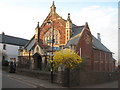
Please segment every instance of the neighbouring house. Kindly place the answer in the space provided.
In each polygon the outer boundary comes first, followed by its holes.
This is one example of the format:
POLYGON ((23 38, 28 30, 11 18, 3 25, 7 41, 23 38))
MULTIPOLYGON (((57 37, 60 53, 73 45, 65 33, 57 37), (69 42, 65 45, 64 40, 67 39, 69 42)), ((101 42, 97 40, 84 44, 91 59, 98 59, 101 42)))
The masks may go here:
POLYGON ((50 12, 46 18, 43 22, 41 26, 39 26, 39 22, 35 30, 35 34, 27 44, 23 48, 19 50, 19 61, 25 63, 26 61, 26 60, 30 62, 30 64, 29 68, 32 69, 40 69, 40 70, 47 65, 47 61, 49 58, 49 56, 52 56, 51 51, 52 44, 51 42, 54 34, 54 42, 53 49, 54 51, 66 48, 68 48, 75 51, 76 52, 82 57, 86 65, 84 70, 87 71, 94 71, 109 72, 113 72, 115 69, 115 61, 112 56, 113 53, 107 47, 102 44, 100 36, 100 33, 97 34, 97 38, 94 37, 91 33, 91 31, 87 22, 86 21, 85 25, 79 26, 74 24, 71 19, 70 17, 70 13, 68 13, 68 16, 66 20, 57 14, 55 5, 53 0, 53 3, 51 7, 50 8, 50 12))
POLYGON ((18 49, 23 47, 28 41, 28 40, 21 38, 11 36, 7 35, 6 36, 4 32, 3 31, 1 35, 0 33, 0 61, 3 61, 1 60, 6 61, 14 60, 18 61, 18 49))

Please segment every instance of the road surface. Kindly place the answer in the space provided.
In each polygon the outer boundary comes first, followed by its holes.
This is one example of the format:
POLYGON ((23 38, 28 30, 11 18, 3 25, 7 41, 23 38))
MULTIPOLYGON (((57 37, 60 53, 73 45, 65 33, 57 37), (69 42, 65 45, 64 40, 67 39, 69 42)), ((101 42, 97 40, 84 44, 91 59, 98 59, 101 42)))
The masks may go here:
POLYGON ((37 88, 37 86, 27 82, 21 79, 21 81, 19 76, 19 79, 13 77, 13 74, 5 72, 3 72, 2 77, 2 88, 37 88))

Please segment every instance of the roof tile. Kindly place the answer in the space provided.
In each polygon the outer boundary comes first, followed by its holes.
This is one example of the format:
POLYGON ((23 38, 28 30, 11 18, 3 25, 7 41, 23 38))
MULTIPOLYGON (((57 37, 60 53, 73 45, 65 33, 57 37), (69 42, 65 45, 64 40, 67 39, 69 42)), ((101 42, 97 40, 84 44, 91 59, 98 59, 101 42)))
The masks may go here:
POLYGON ((0 43, 11 44, 11 45, 24 46, 28 41, 28 40, 21 38, 11 36, 5 35, 0 34, 0 43))

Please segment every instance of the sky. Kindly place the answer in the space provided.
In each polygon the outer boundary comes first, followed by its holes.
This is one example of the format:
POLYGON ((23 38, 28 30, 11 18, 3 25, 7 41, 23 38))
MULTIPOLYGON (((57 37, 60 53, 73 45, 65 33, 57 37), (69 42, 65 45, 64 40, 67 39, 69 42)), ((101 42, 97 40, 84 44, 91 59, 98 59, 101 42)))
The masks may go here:
MULTIPOLYGON (((118 0, 74 0, 54 0, 55 1, 56 11, 62 18, 67 19, 67 14, 70 13, 70 16, 73 23, 79 26, 84 25, 85 25, 85 22, 88 22, 91 32, 95 37, 97 37, 97 33, 100 33, 101 35, 101 42, 114 53, 113 56, 116 59, 118 59, 118 0)), ((14 36, 23 38, 27 39, 31 39, 35 32, 35 27, 37 26, 37 22, 40 22, 40 26, 41 25, 45 18, 46 18, 50 11, 50 7, 52 4, 53 0, 4 0, 0 0, 0 33, 5 32, 6 35, 14 36)))

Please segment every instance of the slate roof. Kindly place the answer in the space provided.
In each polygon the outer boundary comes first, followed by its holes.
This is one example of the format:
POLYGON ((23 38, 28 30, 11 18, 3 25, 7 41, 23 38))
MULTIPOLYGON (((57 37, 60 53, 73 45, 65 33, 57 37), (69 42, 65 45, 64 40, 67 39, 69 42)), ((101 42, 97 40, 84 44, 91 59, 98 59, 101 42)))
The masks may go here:
POLYGON ((111 52, 108 48, 103 45, 100 41, 93 36, 92 35, 93 43, 94 48, 104 51, 109 52, 111 52))
POLYGON ((118 61, 116 59, 112 57, 113 62, 114 61, 118 61))
POLYGON ((78 27, 73 27, 72 30, 73 34, 71 35, 71 39, 67 42, 66 47, 70 46, 71 44, 76 45, 77 45, 77 44, 79 40, 81 35, 77 35, 80 34, 84 27, 85 26, 76 26, 78 27), (75 37, 74 38, 74 36, 75 36, 75 37))
POLYGON ((81 32, 84 27, 85 26, 77 26, 72 28, 72 33, 71 37, 73 37, 80 33, 81 33, 81 32))
POLYGON ((31 40, 28 42, 27 43, 25 46, 26 50, 28 51, 33 47, 35 39, 35 36, 33 36, 31 40))
POLYGON ((0 43, 11 44, 11 45, 24 46, 28 41, 28 40, 21 38, 11 36, 7 35, 0 34, 0 43))
MULTIPOLYGON (((80 34, 84 27, 85 26, 77 26, 72 28, 73 34, 72 34, 70 39, 67 43, 65 47, 69 47, 71 45, 77 45, 79 40, 81 36, 81 34, 80 34), (78 34, 79 34, 79 35, 78 36, 78 34)), ((92 35, 93 43, 93 47, 95 48, 103 51, 112 53, 108 48, 104 46, 101 42, 92 35)))
POLYGON ((66 47, 70 46, 71 45, 77 45, 78 42, 80 38, 80 35, 76 36, 76 37, 71 39, 67 42, 66 47))

